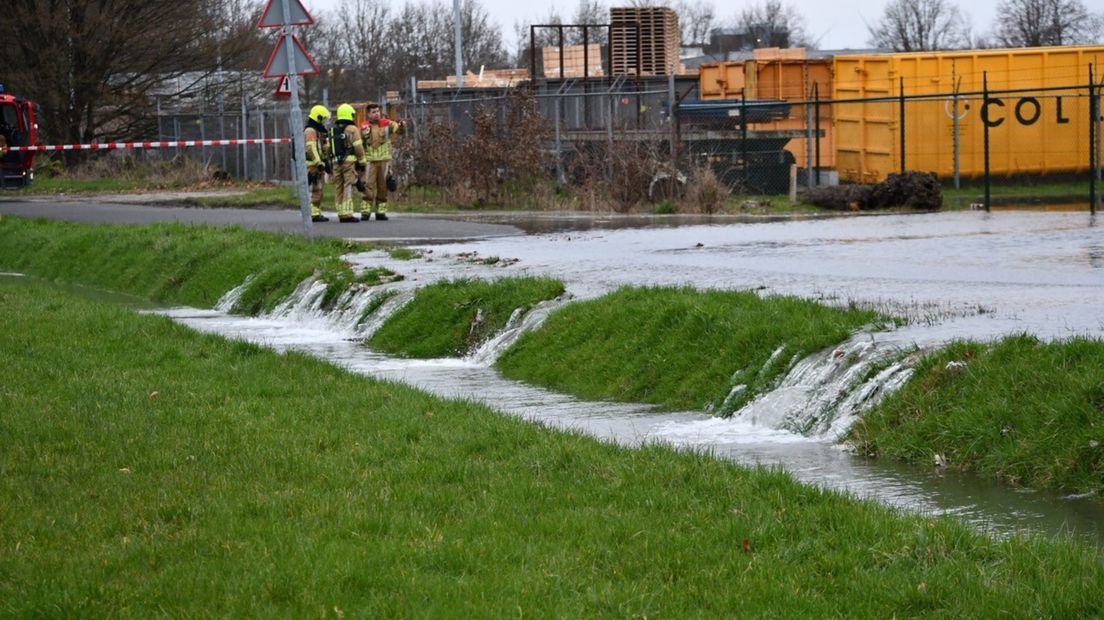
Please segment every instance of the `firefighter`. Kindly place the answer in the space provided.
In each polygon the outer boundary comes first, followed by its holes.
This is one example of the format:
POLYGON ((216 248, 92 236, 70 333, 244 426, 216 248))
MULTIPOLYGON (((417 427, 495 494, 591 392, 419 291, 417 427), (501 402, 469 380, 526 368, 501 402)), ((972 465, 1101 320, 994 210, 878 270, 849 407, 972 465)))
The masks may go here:
POLYGON ((310 193, 311 217, 313 222, 326 222, 330 219, 321 213, 321 207, 330 151, 327 132, 324 122, 330 118, 330 113, 324 105, 315 105, 310 111, 304 133, 306 148, 305 155, 310 193))
POLYGON ((362 196, 361 217, 363 221, 367 221, 373 212, 377 221, 387 220, 387 211, 388 189, 395 189, 388 186, 388 170, 391 160, 391 136, 402 134, 406 125, 405 119, 396 122, 382 116, 381 107, 375 103, 369 103, 366 109, 368 121, 361 125, 361 132, 368 168, 362 196))
POLYGON ((346 102, 337 108, 336 121, 330 132, 330 142, 334 175, 333 180, 335 187, 335 202, 339 220, 342 224, 361 221, 354 215, 353 189, 357 181, 357 173, 365 168, 365 162, 363 144, 355 122, 355 108, 346 102))
POLYGON ((0 132, 0 160, 7 154, 8 148, 8 144, 5 136, 0 132))

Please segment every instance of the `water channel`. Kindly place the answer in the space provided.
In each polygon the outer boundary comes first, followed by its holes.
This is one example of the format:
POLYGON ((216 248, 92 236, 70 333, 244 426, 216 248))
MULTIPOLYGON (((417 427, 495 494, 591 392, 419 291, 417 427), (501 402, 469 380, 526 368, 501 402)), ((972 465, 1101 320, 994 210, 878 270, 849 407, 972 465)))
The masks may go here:
POLYGON ((320 312, 321 284, 308 281, 268 317, 244 317, 226 313, 235 301, 230 293, 214 311, 185 308, 158 311, 196 329, 254 342, 279 350, 302 350, 360 373, 408 384, 444 397, 473 400, 536 423, 580 432, 629 446, 654 441, 707 452, 742 464, 784 468, 799 480, 927 514, 952 514, 998 536, 1016 531, 1069 532, 1094 544, 1104 543, 1104 504, 1096 499, 1012 489, 936 467, 917 468, 860 459, 835 446, 833 441, 865 407, 909 377, 909 356, 958 338, 988 339, 1025 331, 1048 339, 1082 335, 1104 338, 1104 235, 1087 213, 953 213, 753 222, 719 221, 672 225, 670 220, 608 219, 589 229, 571 217, 567 226, 538 234, 420 247, 422 259, 398 261, 379 251, 346 257, 364 267, 385 266, 405 276, 403 281, 349 296, 341 312, 320 312), (859 334, 843 345, 796 363, 781 386, 726 420, 701 412, 660 412, 646 405, 587 402, 501 378, 491 364, 521 331, 537 327, 543 317, 569 301, 597 296, 623 285, 686 285, 702 288, 748 289, 813 298, 829 304, 866 304, 911 320, 899 329, 859 334), (437 280, 465 277, 490 278, 521 275, 550 275, 564 280, 571 298, 547 303, 513 322, 501 336, 466 359, 412 360, 382 356, 361 342, 420 287, 437 280), (871 364, 890 361, 889 368, 864 384, 851 380, 871 364), (366 322, 358 319, 379 294, 390 295, 366 322))

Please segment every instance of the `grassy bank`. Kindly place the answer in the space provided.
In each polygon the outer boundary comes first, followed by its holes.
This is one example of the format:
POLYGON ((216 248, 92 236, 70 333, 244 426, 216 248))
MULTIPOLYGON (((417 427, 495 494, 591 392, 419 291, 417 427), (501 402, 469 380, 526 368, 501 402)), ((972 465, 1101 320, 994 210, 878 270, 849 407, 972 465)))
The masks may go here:
POLYGON ((851 431, 850 438, 862 452, 931 465, 937 456, 951 467, 971 470, 1015 485, 1102 493, 1104 484, 1104 341, 1079 339, 1045 344, 1023 335, 991 344, 959 342, 927 358, 907 385, 868 414, 851 431))
MULTIPOLYGON (((1087 209, 1089 193, 1089 181, 1075 182, 1041 181, 1017 183, 996 181, 991 186, 991 198, 993 205, 1058 204, 1082 201, 1087 209)), ((968 185, 955 190, 949 182, 943 189, 945 207, 949 209, 968 209, 972 203, 982 203, 984 198, 984 187, 977 180, 968 185)))
POLYGON ((0 616, 477 617, 690 617, 961 616, 1092 617, 1103 612, 1104 567, 1094 550, 1040 538, 993 541, 951 521, 904 517, 884 508, 797 484, 787 477, 654 446, 635 451, 533 426, 473 405, 442 401, 400 386, 357 377, 319 361, 201 335, 168 321, 78 299, 22 279, 0 278, 0 525, 0 616))
POLYGON ((385 270, 373 270, 357 275, 339 256, 366 247, 336 240, 307 241, 294 236, 263 233, 241 229, 177 225, 126 226, 90 225, 6 217, 0 219, 0 270, 23 271, 46 278, 78 283, 130 293, 157 301, 210 307, 226 292, 241 284, 250 274, 255 277, 234 309, 247 314, 270 308, 314 272, 335 285, 334 291, 357 282, 370 285, 395 276, 385 270))
POLYGON ((720 404, 733 385, 742 384, 749 387, 729 404, 736 408, 779 376, 794 356, 812 353, 843 341, 854 330, 878 319, 872 311, 830 309, 814 302, 788 297, 762 297, 750 292, 699 291, 688 288, 624 288, 602 298, 572 304, 551 315, 540 330, 526 334, 498 360, 498 366, 505 375, 587 398, 655 403, 671 409, 699 409, 711 404, 720 404))
POLYGON ((514 310, 520 308, 527 310, 537 303, 563 294, 565 288, 561 282, 547 278, 509 278, 493 281, 466 279, 436 283, 419 289, 412 301, 397 312, 373 335, 369 342, 372 347, 388 353, 419 358, 457 357, 466 354, 504 328, 514 310))

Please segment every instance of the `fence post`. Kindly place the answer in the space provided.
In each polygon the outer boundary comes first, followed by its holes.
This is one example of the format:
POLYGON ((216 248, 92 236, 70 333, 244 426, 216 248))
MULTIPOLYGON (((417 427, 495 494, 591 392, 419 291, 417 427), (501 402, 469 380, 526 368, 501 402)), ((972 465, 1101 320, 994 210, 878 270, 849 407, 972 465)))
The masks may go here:
POLYGON ((744 191, 747 192, 749 176, 749 167, 747 147, 747 119, 746 96, 746 91, 741 91, 740 112, 741 134, 741 144, 742 172, 744 184, 744 191))
MULTIPOLYGON (((240 136, 243 140, 248 138, 248 120, 245 93, 241 93, 241 107, 240 124, 239 128, 240 132, 240 136)), ((242 166, 241 170, 242 178, 249 179, 249 150, 247 145, 243 143, 240 147, 240 151, 242 159, 242 166)))
MULTIPOLYGON (((1104 136, 1102 136, 1102 115, 1101 100, 1101 85, 1094 85, 1093 90, 1095 93, 1095 109, 1094 122, 1096 141, 1096 164, 1094 172, 1095 184, 1098 189, 1101 185, 1102 175, 1102 156, 1104 144, 1104 136)), ((1092 211, 1093 215, 1100 208, 1101 196, 1098 190, 1092 211)))
POLYGON ((959 150, 958 141, 958 87, 963 84, 959 80, 954 59, 951 62, 951 83, 954 87, 954 91, 952 97, 953 104, 951 108, 951 138, 954 144, 955 186, 956 190, 962 188, 962 178, 960 178, 958 164, 958 154, 959 150))
POLYGON ((984 205, 986 213, 990 212, 991 206, 990 161, 990 126, 988 116, 989 94, 987 83, 987 71, 983 73, 983 102, 981 112, 981 117, 983 125, 984 171, 984 205))
MULTIPOLYGON (((226 140, 225 129, 225 116, 224 95, 220 93, 219 98, 219 140, 226 140)), ((226 147, 221 147, 220 149, 222 161, 222 169, 224 173, 229 171, 228 170, 226 151, 226 147)))
POLYGON ((565 184, 562 156, 561 123, 561 113, 562 95, 558 93, 556 102, 554 108, 555 135, 556 178, 558 183, 565 184))
MULTIPOLYGON (((262 181, 267 179, 267 146, 262 142, 259 146, 261 157, 261 171, 259 177, 262 181)), ((263 140, 265 137, 265 113, 262 107, 260 112, 259 125, 260 138, 263 140)))
POLYGON ((904 82, 903 77, 899 77, 899 130, 900 152, 900 159, 901 173, 904 174, 906 170, 906 154, 905 141, 906 137, 905 118, 905 105, 904 82))
POLYGON ((675 77, 672 71, 668 76, 668 117, 670 138, 670 157, 673 165, 677 157, 677 138, 676 115, 676 104, 675 77))
POLYGON ((615 99, 616 95, 614 90, 617 85, 617 80, 611 78, 611 85, 608 92, 609 96, 609 116, 607 124, 607 177, 608 181, 612 182, 614 173, 613 154, 613 129, 616 104, 615 99))
POLYGON ((815 163, 816 185, 819 186, 820 182, 819 172, 821 168, 821 109, 819 95, 819 84, 814 82, 815 119, 815 163))
MULTIPOLYGON (((179 115, 175 114, 173 117, 174 140, 178 142, 181 140, 180 129, 180 122, 179 115)), ((179 144, 175 150, 175 157, 179 157, 180 153, 180 149, 179 144)))
POLYGON ((806 139, 806 151, 807 189, 812 189, 814 185, 813 139, 814 135, 813 130, 814 121, 813 114, 813 109, 810 105, 808 95, 806 94, 805 110, 806 139))
POLYGON ((1089 80, 1088 84, 1089 108, 1089 194, 1090 212, 1095 215, 1097 198, 1096 193, 1096 182, 1099 154, 1097 146, 1096 135, 1098 119, 1097 104, 1094 94, 1095 88, 1094 66, 1091 62, 1088 67, 1088 74, 1089 80))

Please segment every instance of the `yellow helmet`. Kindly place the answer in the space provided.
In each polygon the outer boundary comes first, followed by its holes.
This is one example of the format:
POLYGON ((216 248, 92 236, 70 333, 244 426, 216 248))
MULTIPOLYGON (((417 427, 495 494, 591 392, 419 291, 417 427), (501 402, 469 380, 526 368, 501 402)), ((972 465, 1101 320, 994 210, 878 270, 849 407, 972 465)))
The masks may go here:
POLYGON ((336 116, 337 120, 355 121, 355 108, 351 105, 346 103, 341 105, 337 108, 337 112, 336 116))
POLYGON ((320 124, 326 119, 330 118, 330 113, 326 107, 322 105, 316 105, 310 109, 309 118, 320 124))

